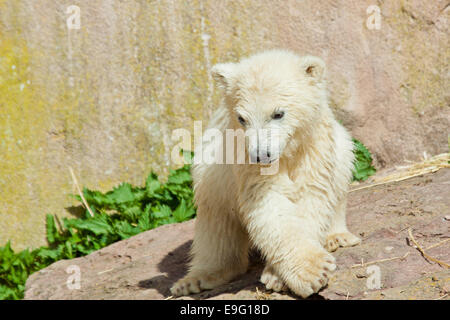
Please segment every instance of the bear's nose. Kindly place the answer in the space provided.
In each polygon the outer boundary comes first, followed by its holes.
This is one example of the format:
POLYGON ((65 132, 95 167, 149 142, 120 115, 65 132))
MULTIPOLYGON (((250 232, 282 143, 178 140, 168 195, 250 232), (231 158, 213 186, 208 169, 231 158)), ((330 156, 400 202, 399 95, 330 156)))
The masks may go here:
MULTIPOLYGON (((269 152, 266 153, 267 159, 270 159, 271 155, 271 153, 269 152)), ((256 161, 257 159, 257 163, 260 163, 261 161, 261 159, 258 154, 256 161)))

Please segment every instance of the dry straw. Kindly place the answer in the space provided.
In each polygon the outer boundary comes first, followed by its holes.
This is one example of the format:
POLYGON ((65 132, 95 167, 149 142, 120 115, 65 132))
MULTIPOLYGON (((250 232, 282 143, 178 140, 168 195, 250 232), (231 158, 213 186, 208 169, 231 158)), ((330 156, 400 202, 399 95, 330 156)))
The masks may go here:
POLYGON ((396 167, 396 171, 389 175, 381 177, 374 177, 373 179, 374 183, 369 185, 364 186, 350 190, 352 192, 359 190, 370 188, 376 186, 394 182, 402 181, 411 178, 423 175, 429 173, 433 173, 443 168, 450 168, 450 153, 444 153, 428 158, 424 153, 424 160, 420 162, 415 163, 410 161, 407 161, 411 163, 404 166, 400 166, 396 167))
POLYGON ((88 211, 93 218, 94 216, 94 215, 85 198, 84 197, 82 192, 78 184, 78 182, 75 175, 73 170, 72 167, 69 166, 69 170, 72 177, 74 183, 76 187, 80 197, 81 198, 83 203, 88 211))
POLYGON ((426 249, 423 249, 418 243, 414 237, 412 233, 412 231, 410 227, 408 230, 409 237, 410 239, 414 244, 418 251, 419 250, 423 257, 427 259, 428 260, 435 262, 444 267, 449 268, 450 268, 450 265, 445 262, 439 260, 427 254, 425 251, 426 250, 430 248, 433 248, 443 244, 444 243, 448 241, 446 240, 442 241, 434 245, 433 245, 426 249))

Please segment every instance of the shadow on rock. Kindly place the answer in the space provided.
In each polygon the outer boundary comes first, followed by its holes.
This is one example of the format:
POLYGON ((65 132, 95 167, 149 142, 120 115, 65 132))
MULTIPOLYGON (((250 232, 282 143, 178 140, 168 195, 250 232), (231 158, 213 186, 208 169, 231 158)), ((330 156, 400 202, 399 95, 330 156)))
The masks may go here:
MULTIPOLYGON (((178 280, 185 276, 188 270, 189 256, 189 252, 193 241, 187 241, 176 249, 168 253, 158 265, 158 270, 166 275, 159 275, 149 279, 138 282, 138 286, 144 289, 156 289, 158 292, 166 297, 171 296, 170 287, 178 280)), ((258 252, 252 251, 249 256, 250 260, 250 266, 248 272, 229 283, 214 289, 191 295, 189 296, 194 299, 203 299, 225 293, 234 294, 247 287, 252 286, 250 287, 261 285, 258 281, 262 270, 262 260, 258 252)))
MULTIPOLYGON (((171 296, 170 289, 175 282, 185 276, 188 270, 189 256, 189 252, 193 241, 187 241, 182 245, 167 254, 158 265, 158 269, 162 274, 146 280, 140 281, 138 284, 139 287, 145 289, 154 289, 164 296, 167 297, 171 296)), ((195 299, 206 299, 220 295, 237 294, 244 289, 249 291, 247 294, 255 294, 256 298, 264 299, 264 294, 260 295, 266 291, 264 285, 259 282, 264 263, 258 251, 252 249, 249 254, 249 267, 246 273, 238 277, 231 282, 223 285, 211 290, 207 290, 197 294, 193 294, 188 297, 195 299), (259 293, 256 291, 258 287, 259 293)), ((321 300, 325 299, 317 293, 309 298, 313 300, 321 300)), ((298 299, 295 295, 289 292, 285 292, 286 295, 298 299)))
POLYGON ((165 275, 159 275, 147 280, 139 281, 138 286, 145 289, 155 289, 164 296, 170 296, 170 288, 174 282, 175 282, 186 274, 188 269, 189 253, 192 243, 191 239, 166 255, 158 265, 158 268, 161 273, 165 273, 165 275))

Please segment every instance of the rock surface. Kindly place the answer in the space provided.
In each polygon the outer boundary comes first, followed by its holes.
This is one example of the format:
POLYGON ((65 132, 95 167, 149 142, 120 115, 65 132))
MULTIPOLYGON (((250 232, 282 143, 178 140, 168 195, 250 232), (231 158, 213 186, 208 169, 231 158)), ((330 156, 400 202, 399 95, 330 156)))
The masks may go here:
POLYGON ((231 61, 263 49, 281 47, 322 57, 327 62, 332 105, 343 123, 373 152, 378 168, 407 160, 417 160, 425 151, 430 155, 446 152, 450 114, 448 88, 450 44, 448 40, 450 7, 447 0, 422 1, 327 0, 181 1, 159 1, 49 0, 44 3, 33 0, 0 0, 0 246, 11 238, 14 249, 45 244, 45 213, 69 216, 67 208, 76 203, 67 195, 76 192, 67 166, 72 166, 81 185, 102 190, 108 189, 124 181, 140 185, 152 168, 162 175, 175 164, 170 161, 171 148, 179 141, 171 141, 172 130, 180 127, 192 130, 194 120, 206 119, 220 98, 208 71, 215 62, 231 61), (377 14, 373 4, 379 5, 380 29, 366 26, 377 14), (77 30, 74 8, 73 4, 79 7, 80 24, 77 30))
MULTIPOLYGON (((331 278, 328 286, 310 299, 449 299, 450 285, 450 270, 424 258, 412 244, 408 234, 409 227, 415 239, 423 249, 450 238, 450 222, 444 218, 450 211, 450 169, 442 169, 436 173, 355 191, 350 193, 348 208, 348 222, 350 230, 362 237, 362 245, 350 248, 340 248, 334 253, 338 267, 331 278), (378 273, 381 287, 376 290, 378 273), (368 264, 358 267, 361 262, 368 264)), ((170 297, 169 288, 174 282, 185 274, 189 248, 193 238, 194 220, 180 224, 166 225, 114 244, 87 256, 70 260, 60 261, 32 275, 27 281, 25 299, 164 299, 170 297), (66 272, 69 266, 79 266, 81 280, 79 289, 68 289, 67 281, 72 274, 66 272)), ((257 254, 253 253, 251 265, 247 273, 229 284, 216 289, 187 297, 182 299, 297 299, 293 294, 267 292, 258 280, 262 269, 262 263, 257 254)), ((450 263, 450 241, 425 251, 428 255, 448 264, 450 263)))

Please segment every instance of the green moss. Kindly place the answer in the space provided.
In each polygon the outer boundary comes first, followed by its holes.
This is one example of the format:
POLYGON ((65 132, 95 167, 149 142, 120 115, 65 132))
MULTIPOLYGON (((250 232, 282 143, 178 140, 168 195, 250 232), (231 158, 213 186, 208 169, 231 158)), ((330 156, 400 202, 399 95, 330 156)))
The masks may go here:
POLYGON ((77 115, 77 109, 83 97, 75 94, 71 88, 63 83, 57 84, 59 95, 50 98, 48 89, 42 87, 33 78, 31 59, 40 59, 40 53, 30 50, 19 34, 5 35, 0 32, 0 169, 0 186, 2 202, 0 221, 0 240, 12 239, 13 246, 33 243, 38 245, 45 226, 35 224, 45 212, 42 204, 50 198, 56 203, 70 203, 63 194, 55 196, 55 190, 71 190, 71 181, 62 177, 57 177, 55 173, 68 168, 54 168, 56 161, 50 158, 50 154, 54 154, 54 150, 49 150, 50 145, 59 145, 67 147, 66 139, 69 135, 73 142, 82 131, 82 122, 77 115))
MULTIPOLYGON (((0 34, 0 134, 0 190, 3 190, 2 199, 8 209, 14 207, 16 202, 20 202, 20 196, 30 188, 27 184, 27 177, 31 168, 41 160, 31 156, 31 150, 38 150, 45 142, 45 136, 41 134, 40 128, 47 126, 48 113, 45 102, 41 99, 38 88, 33 82, 30 76, 29 67, 30 53, 22 40, 18 39, 10 39, 0 34)), ((11 223, 15 223, 13 216, 11 223)))

